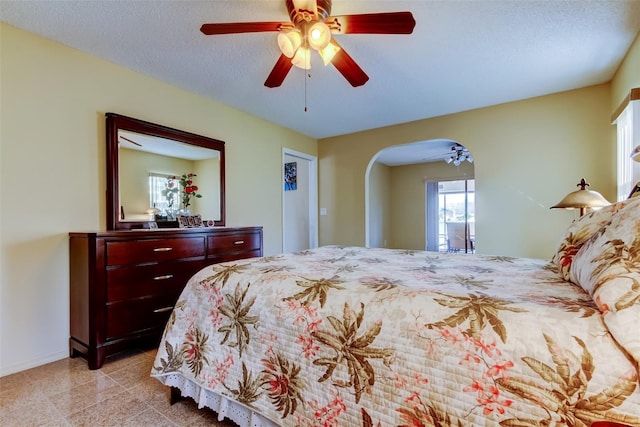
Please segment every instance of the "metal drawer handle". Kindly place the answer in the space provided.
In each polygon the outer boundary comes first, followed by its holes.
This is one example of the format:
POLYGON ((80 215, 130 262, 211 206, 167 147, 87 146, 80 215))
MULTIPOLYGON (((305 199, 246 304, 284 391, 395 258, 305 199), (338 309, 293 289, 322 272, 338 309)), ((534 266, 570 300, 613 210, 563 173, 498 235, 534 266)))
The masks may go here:
POLYGON ((173 306, 169 306, 167 307, 161 308, 153 310, 154 313, 162 313, 167 312, 173 310, 174 307, 173 306))
POLYGON ((174 276, 171 274, 167 275, 163 275, 154 277, 153 280, 159 281, 160 280, 165 280, 170 279, 174 276))
POLYGON ((171 251, 174 249, 171 247, 162 247, 158 248, 154 248, 153 251, 156 252, 166 252, 171 251))
POLYGON ((244 240, 237 240, 239 241, 235 241, 234 244, 235 245, 241 245, 245 243, 244 240))

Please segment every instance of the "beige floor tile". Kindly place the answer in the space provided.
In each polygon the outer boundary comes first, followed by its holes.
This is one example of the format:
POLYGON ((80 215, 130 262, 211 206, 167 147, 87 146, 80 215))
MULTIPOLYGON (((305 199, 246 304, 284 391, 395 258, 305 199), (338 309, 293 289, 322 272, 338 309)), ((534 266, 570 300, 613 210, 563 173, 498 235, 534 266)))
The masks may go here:
POLYGON ((79 411, 125 392, 125 388, 104 374, 99 376, 87 383, 74 387, 67 391, 65 391, 49 396, 49 400, 58 410, 63 416, 69 416, 79 411))
POLYGON ((56 376, 49 381, 44 382, 40 382, 44 395, 51 396, 63 392, 68 391, 75 387, 92 383, 105 375, 96 370, 91 371, 83 367, 79 369, 75 368, 66 373, 56 376))
POLYGON ((83 409, 67 417, 67 419, 72 426, 110 426, 123 424, 127 420, 140 414, 150 408, 146 403, 125 391, 115 396, 109 397, 92 406, 83 409))
POLYGON ((14 401, 11 405, 3 405, 0 414, 0 425, 5 426, 17 427, 22 426, 68 426, 69 424, 63 415, 59 413, 43 394, 27 395, 22 399, 14 401))
POLYGON ((202 415, 193 400, 189 399, 185 399, 172 405, 167 404, 167 405, 155 407, 159 412, 171 421, 179 425, 192 425, 201 421, 202 419, 202 415))
POLYGON ((177 427, 177 425, 169 420, 153 408, 151 408, 133 417, 126 419, 122 424, 122 426, 131 427, 144 427, 148 426, 159 427, 177 427))
POLYGON ((230 421, 217 422, 217 414, 207 409, 199 409, 191 399, 186 399, 174 405, 170 405, 170 389, 149 375, 155 358, 156 349, 144 349, 123 352, 108 358, 100 370, 89 370, 86 362, 83 358, 66 359, 0 378, 0 426, 47 426, 57 427, 78 426, 105 427, 120 426, 133 427, 142 426, 165 427, 190 426, 234 427, 230 421))
POLYGON ((208 426, 211 427, 236 427, 236 425, 228 420, 218 421, 218 414, 207 408, 198 409, 196 403, 190 399, 185 399, 170 406, 168 402, 165 406, 157 407, 157 410, 179 426, 192 427, 208 426))
POLYGON ((130 349, 132 350, 127 350, 117 353, 106 358, 104 364, 100 369, 103 373, 108 374, 129 366, 133 361, 140 361, 143 354, 140 350, 136 349, 130 349))
POLYGON ((25 380, 20 383, 15 383, 6 387, 2 385, 0 396, 0 408, 4 409, 6 407, 10 406, 20 400, 30 397, 36 396, 39 398, 45 398, 45 395, 40 390, 39 386, 25 379, 25 380))
POLYGON ((143 352, 143 354, 144 358, 150 360, 151 365, 153 364, 153 360, 154 361, 157 354, 157 349, 154 348, 154 349, 147 350, 143 352))
POLYGON ((134 387, 150 378, 151 366, 149 362, 145 360, 142 360, 138 362, 122 368, 122 369, 109 373, 108 376, 124 387, 126 388, 130 388, 134 387))
POLYGON ((170 405, 170 388, 159 382, 157 379, 149 377, 134 387, 129 390, 133 395, 143 400, 153 407, 162 407, 170 405))
POLYGON ((7 392, 16 387, 24 383, 29 381, 27 376, 22 372, 17 373, 13 374, 2 377, 0 377, 0 396, 5 392, 7 392))
POLYGON ((40 381, 51 377, 60 375, 60 373, 69 371, 77 367, 86 366, 86 360, 79 358, 66 358, 60 360, 27 370, 23 372, 30 381, 40 381))

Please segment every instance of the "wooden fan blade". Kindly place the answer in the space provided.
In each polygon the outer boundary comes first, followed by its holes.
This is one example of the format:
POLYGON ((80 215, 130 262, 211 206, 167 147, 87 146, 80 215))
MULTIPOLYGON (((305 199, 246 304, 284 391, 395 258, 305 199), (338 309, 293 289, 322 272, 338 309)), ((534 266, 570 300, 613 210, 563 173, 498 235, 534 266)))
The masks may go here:
POLYGON ((370 79, 366 74, 338 43, 333 40, 330 42, 340 48, 331 61, 331 62, 336 68, 354 88, 365 84, 370 79))
POLYGON ((330 16, 325 22, 329 25, 333 33, 342 34, 411 34, 415 26, 415 21, 411 12, 390 12, 386 13, 361 14, 353 15, 330 16))
POLYGON ((263 32, 279 31, 283 25, 291 25, 290 23, 276 22, 242 22, 240 23, 210 23, 202 25, 200 31, 206 35, 216 35, 242 33, 263 32))
POLYGON ((290 58, 289 58, 283 54, 281 54, 274 67, 264 83, 265 86, 270 88, 279 87, 283 82, 288 73, 293 65, 290 58))

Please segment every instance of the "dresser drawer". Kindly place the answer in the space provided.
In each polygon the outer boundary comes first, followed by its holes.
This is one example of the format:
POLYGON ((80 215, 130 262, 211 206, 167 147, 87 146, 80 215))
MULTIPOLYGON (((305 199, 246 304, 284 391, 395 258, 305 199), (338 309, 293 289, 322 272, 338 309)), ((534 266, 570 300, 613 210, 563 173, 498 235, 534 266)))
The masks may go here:
POLYGON ((236 234, 213 236, 209 236, 207 243, 207 253, 214 256, 232 254, 241 252, 260 251, 261 249, 261 235, 258 233, 236 233, 236 234))
POLYGON ((111 302, 156 295, 173 295, 178 296, 191 276, 204 267, 204 260, 196 260, 194 261, 180 261, 149 265, 112 267, 107 270, 107 302, 111 302))
POLYGON ((238 253, 234 254, 230 254, 226 253, 215 256, 215 255, 210 257, 210 262, 218 263, 228 261, 232 261, 249 258, 262 256, 262 253, 260 249, 251 251, 238 253))
POLYGON ((106 314, 106 340, 112 340, 121 338, 153 329, 159 329, 164 328, 177 300, 177 296, 162 296, 164 297, 148 298, 131 301, 108 304, 106 314))
POLYGON ((182 258, 197 257, 204 257, 205 253, 205 237, 194 237, 192 238, 155 239, 128 241, 112 241, 106 243, 106 262, 108 266, 157 262, 182 258))

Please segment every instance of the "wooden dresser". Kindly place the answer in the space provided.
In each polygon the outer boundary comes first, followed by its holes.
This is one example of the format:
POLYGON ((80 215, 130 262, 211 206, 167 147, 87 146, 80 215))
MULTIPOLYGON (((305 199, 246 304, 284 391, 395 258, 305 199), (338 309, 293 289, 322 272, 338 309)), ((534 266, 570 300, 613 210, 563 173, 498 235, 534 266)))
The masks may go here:
POLYGON ((70 233, 70 357, 80 355, 86 356, 90 370, 101 368, 106 356, 143 341, 157 343, 174 306, 189 277, 206 265, 263 255, 262 227, 215 227, 211 228, 180 230, 147 230, 113 231, 86 233, 70 233))

